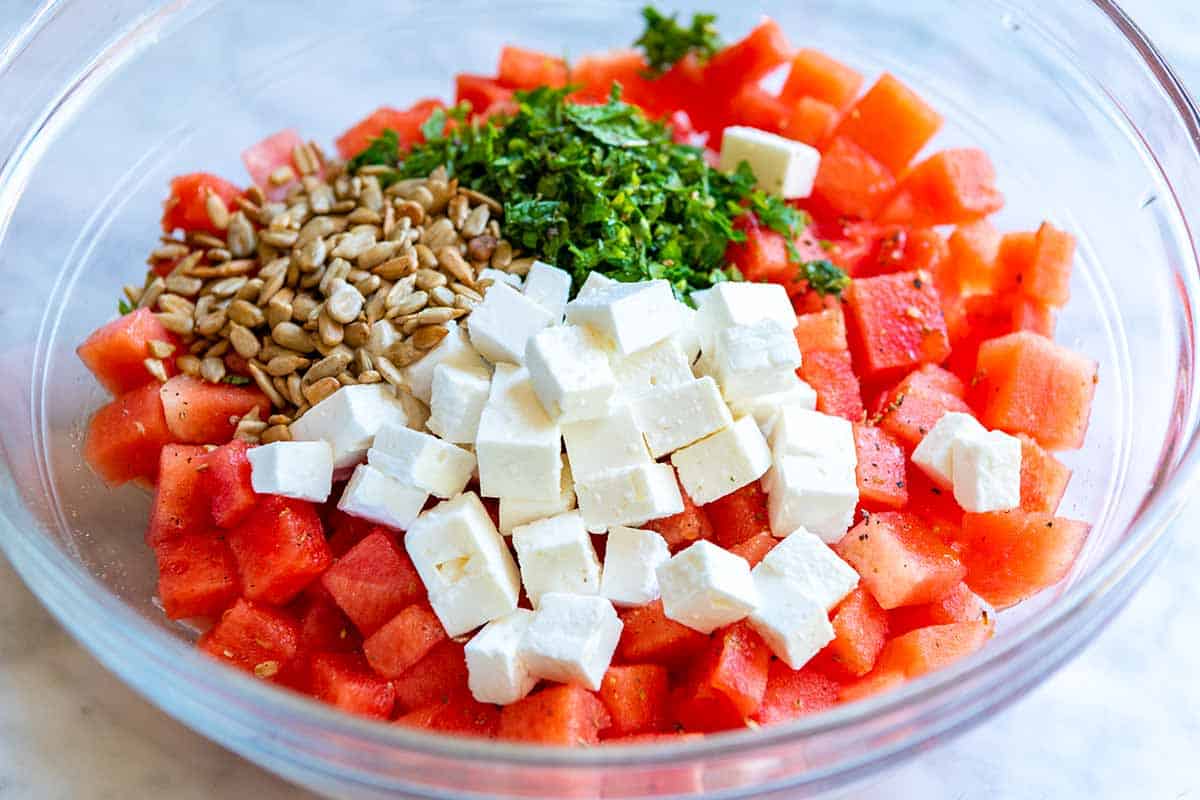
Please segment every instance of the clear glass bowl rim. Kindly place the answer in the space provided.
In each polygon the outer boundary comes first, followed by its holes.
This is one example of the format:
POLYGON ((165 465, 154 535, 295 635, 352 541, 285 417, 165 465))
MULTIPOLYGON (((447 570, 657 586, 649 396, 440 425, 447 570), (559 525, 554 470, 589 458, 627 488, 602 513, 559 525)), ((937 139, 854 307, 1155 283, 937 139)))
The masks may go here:
MULTIPOLYGON (((309 728, 382 747, 443 758, 476 760, 511 766, 582 768, 593 767, 650 766, 669 762, 735 756, 819 734, 838 731, 936 697, 955 685, 982 678, 1008 655, 1084 614, 1088 609, 1122 588, 1128 594, 1147 571, 1138 569, 1152 555, 1200 474, 1200 429, 1197 418, 1198 384, 1194 320, 1187 306, 1186 345, 1192 377, 1191 396, 1178 431, 1185 443, 1172 464, 1163 465, 1148 492, 1126 539, 1107 559, 1073 585, 1036 623, 1029 624, 1019 635, 997 642, 970 658, 884 694, 787 723, 755 730, 723 733, 688 742, 594 748, 551 748, 430 735, 359 719, 295 694, 279 690, 217 664, 132 611, 78 563, 66 557, 39 533, 20 529, 1 508, 9 535, 0 539, 0 545, 20 569, 36 570, 80 595, 78 600, 110 618, 122 645, 132 649, 123 658, 143 658, 176 674, 176 679, 191 685, 190 693, 209 688, 275 719, 294 719, 309 728)), ((1111 21, 1142 59, 1190 134, 1188 143, 1200 160, 1200 111, 1153 43, 1113 0, 1087 0, 1111 21)), ((19 138, 14 151, 0 165, 0 186, 7 184, 62 101, 105 70, 96 70, 116 50, 179 9, 176 3, 159 3, 160 7, 133 21, 117 41, 96 57, 19 138)), ((63 0, 46 0, 0 52, 0 78, 63 5, 63 0)), ((101 648, 51 604, 51 609, 70 632, 104 661, 101 648)), ((836 771, 852 771, 856 765, 852 762, 836 771)), ((9 223, 0 215, 0 231, 9 223)))

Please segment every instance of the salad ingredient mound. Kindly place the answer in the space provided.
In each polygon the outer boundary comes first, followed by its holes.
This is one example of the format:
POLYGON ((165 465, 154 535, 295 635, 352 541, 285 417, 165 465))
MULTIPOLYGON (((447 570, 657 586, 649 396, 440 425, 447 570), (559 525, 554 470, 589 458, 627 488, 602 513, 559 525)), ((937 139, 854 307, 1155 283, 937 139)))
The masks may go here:
POLYGON ((164 614, 200 626, 199 649, 221 662, 355 714, 440 733, 572 746, 694 735, 782 722, 872 695, 971 655, 990 640, 1000 612, 1063 580, 1087 539, 1089 524, 1058 515, 1072 474, 1055 453, 1084 445, 1098 364, 1053 341, 1056 312, 1069 301, 1075 237, 1047 222, 1029 232, 1000 233, 988 218, 1004 205, 988 155, 970 147, 922 153, 940 128, 940 116, 896 77, 884 73, 864 91, 860 73, 814 49, 794 49, 770 19, 727 46, 706 14, 686 24, 648 8, 638 48, 565 60, 513 45, 503 48, 495 76, 457 75, 453 106, 434 100, 378 109, 338 137, 336 158, 291 131, 276 133, 242 153, 253 183, 246 189, 204 172, 172 180, 158 245, 141 286, 126 287, 120 315, 79 346, 79 356, 114 398, 91 417, 83 457, 110 486, 137 482, 154 488, 146 541, 155 554, 164 614), (762 80, 780 66, 788 73, 778 92, 762 80))

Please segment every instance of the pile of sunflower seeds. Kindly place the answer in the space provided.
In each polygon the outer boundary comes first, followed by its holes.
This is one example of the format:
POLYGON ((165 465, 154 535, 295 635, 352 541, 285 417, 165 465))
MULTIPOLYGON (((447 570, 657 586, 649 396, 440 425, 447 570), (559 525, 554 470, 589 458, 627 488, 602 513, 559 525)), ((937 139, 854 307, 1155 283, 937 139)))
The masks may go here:
POLYGON ((287 166, 270 175, 271 188, 290 186, 282 200, 271 201, 262 187, 251 186, 232 211, 212 192, 205 206, 213 227, 226 233, 223 238, 202 232, 164 237, 149 258, 150 269, 143 287, 124 287, 131 305, 155 309, 163 326, 182 337, 188 352, 176 354, 168 343, 158 342, 146 367, 161 380, 166 380, 165 359, 174 357, 179 370, 210 382, 255 383, 271 401, 274 413, 262 421, 255 411, 239 421, 237 435, 251 442, 288 440, 290 423, 343 385, 384 382, 394 385, 401 398, 416 402, 406 390, 402 368, 416 362, 446 337, 449 323, 468 315, 490 283, 477 277, 485 267, 523 275, 534 259, 521 257, 502 236, 498 219, 503 207, 492 198, 457 185, 441 167, 425 178, 401 180, 382 189, 379 178, 389 167, 365 167, 353 175, 311 143, 295 148, 294 157, 300 176, 287 166))

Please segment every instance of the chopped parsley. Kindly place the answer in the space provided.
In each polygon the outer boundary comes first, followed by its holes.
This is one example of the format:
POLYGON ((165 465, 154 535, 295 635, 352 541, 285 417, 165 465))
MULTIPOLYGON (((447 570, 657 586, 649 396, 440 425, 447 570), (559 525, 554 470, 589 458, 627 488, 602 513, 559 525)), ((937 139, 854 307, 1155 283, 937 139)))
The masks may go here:
POLYGON ((222 377, 221 380, 224 383, 234 385, 245 385, 250 383, 250 378, 240 375, 230 374, 222 377))
POLYGON ((362 167, 370 165, 390 165, 395 164, 399 157, 399 138, 397 132, 389 128, 383 130, 379 136, 371 140, 367 147, 348 162, 347 167, 352 172, 362 167))
POLYGON ((850 279, 846 273, 832 262, 826 259, 806 261, 800 264, 799 277, 808 282, 810 288, 823 296, 831 294, 840 296, 841 292, 849 285, 850 279))
POLYGON ((118 311, 121 316, 127 315, 133 311, 133 307, 124 297, 118 300, 118 311))
POLYGON ((660 75, 690 53, 694 53, 702 60, 706 60, 715 54, 723 45, 715 26, 716 16, 711 14, 694 14, 690 27, 681 26, 677 20, 677 14, 665 15, 651 6, 645 6, 642 11, 645 29, 635 45, 644 51, 651 75, 660 75))

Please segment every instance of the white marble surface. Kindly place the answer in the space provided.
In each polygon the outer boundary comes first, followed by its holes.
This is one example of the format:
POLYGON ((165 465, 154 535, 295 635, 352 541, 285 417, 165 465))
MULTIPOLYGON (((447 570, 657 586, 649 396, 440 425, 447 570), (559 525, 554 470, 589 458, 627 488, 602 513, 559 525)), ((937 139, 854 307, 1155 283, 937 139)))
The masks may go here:
MULTIPOLYGON (((1200 603, 1200 538, 1196 534, 1200 505, 1197 501, 1176 524, 1174 545, 1156 574, 1111 625, 1085 652, 1018 704, 946 746, 930 751, 853 797, 865 799, 919 797, 929 800, 1123 798, 1181 800, 1200 796, 1200 641, 1194 624, 1200 603)), ((51 621, 6 563, 0 560, 0 800, 91 799, 159 796, 173 798, 252 797, 261 800, 310 796, 206 741, 159 712, 103 670, 51 621)), ((1128 8, 1174 62, 1185 79, 1200 92, 1200 8, 1191 0, 1130 0, 1128 8)), ((0 0, 0 44, 34 9, 33 0, 0 0)))

